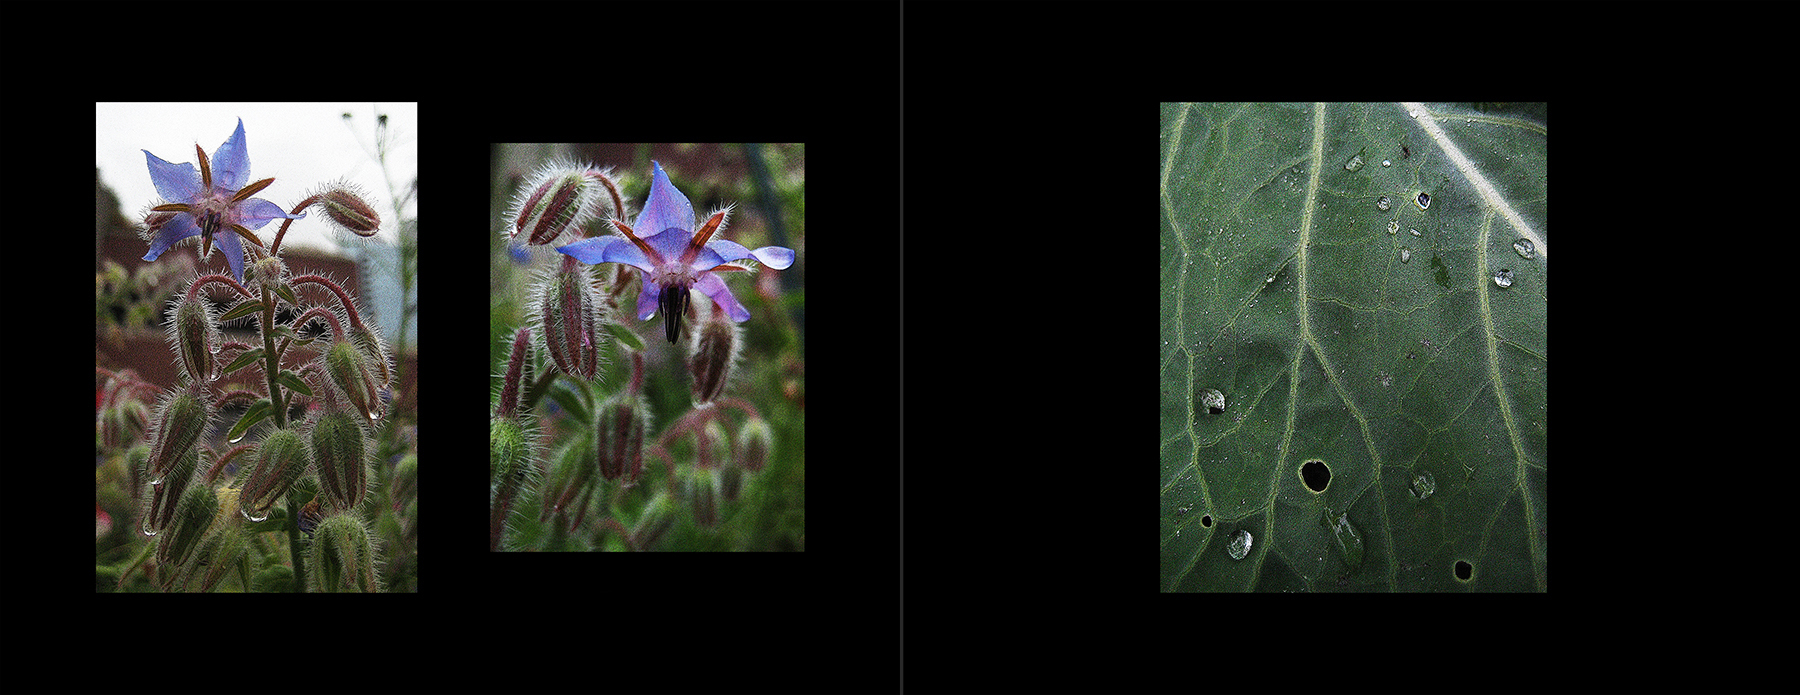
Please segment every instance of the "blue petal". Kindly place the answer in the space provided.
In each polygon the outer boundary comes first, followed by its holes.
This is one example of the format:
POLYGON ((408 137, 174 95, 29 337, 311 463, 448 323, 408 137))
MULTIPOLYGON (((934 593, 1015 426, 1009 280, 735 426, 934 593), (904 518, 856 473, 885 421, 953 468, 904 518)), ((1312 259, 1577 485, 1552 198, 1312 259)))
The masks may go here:
POLYGON ((180 213, 164 225, 151 241, 150 249, 142 259, 146 261, 154 261, 181 240, 200 235, 201 231, 190 214, 180 213))
POLYGON ((260 229, 273 219, 303 219, 307 214, 287 214, 278 204, 259 198, 252 198, 237 204, 238 222, 251 229, 260 229))
POLYGON ((157 157, 146 150, 141 150, 146 154, 149 171, 158 193, 166 200, 172 202, 191 202, 199 190, 201 181, 200 173, 192 163, 173 164, 157 157))
POLYGON ((750 312, 737 302, 727 286, 717 274, 703 274, 693 287, 712 298, 714 302, 724 309, 727 315, 735 322, 744 322, 751 318, 750 312))
POLYGON ((645 206, 633 223, 633 228, 639 236, 654 234, 672 227, 687 230, 694 229, 694 213, 691 203, 670 181, 658 163, 653 160, 653 181, 645 206))
POLYGON ((687 229, 670 227, 644 239, 647 245, 665 261, 677 258, 687 250, 693 236, 687 229))
POLYGON ((751 252, 751 256, 768 267, 779 270, 789 268, 795 259, 795 253, 791 248, 770 246, 759 248, 751 252))
POLYGON ((622 237, 610 236, 586 239, 557 248, 558 251, 591 265, 603 263, 621 263, 634 266, 647 271, 653 269, 654 265, 635 244, 622 237))
POLYGON ((247 154, 243 125, 240 117, 235 133, 216 150, 210 163, 214 185, 233 191, 240 189, 249 182, 250 165, 247 154))
POLYGON ((233 277, 241 282, 243 278, 243 250, 239 235, 228 230, 214 235, 214 243, 222 252, 231 268, 233 277))
POLYGON ((648 320, 653 317, 658 308, 662 289, 660 285, 650 282, 647 278, 641 283, 642 287, 638 304, 638 320, 648 320))

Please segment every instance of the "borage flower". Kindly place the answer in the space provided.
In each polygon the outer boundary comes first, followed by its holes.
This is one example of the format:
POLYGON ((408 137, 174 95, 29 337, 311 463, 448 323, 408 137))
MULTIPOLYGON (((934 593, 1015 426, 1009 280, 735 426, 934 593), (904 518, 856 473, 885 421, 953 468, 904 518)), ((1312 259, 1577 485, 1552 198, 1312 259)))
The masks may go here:
POLYGON ((154 185, 166 202, 151 208, 152 213, 149 231, 145 235, 151 247, 143 260, 152 262, 182 239, 201 236, 202 258, 208 256, 215 243, 224 254, 236 279, 242 280, 244 250, 238 237, 242 237, 262 248, 263 244, 250 230, 265 227, 272 219, 302 219, 304 214, 287 214, 278 204, 251 196, 273 183, 273 178, 249 182, 250 169, 242 122, 240 118, 236 132, 216 150, 209 161, 205 152, 196 146, 199 168, 189 163, 170 163, 144 150, 154 185))
POLYGON ((643 270, 643 286, 638 303, 639 320, 649 320, 660 310, 664 315, 666 338, 675 343, 691 289, 698 290, 712 299, 736 323, 748 320, 751 314, 737 302, 717 272, 749 270, 728 261, 752 258, 773 269, 787 269, 796 258, 793 249, 771 246, 751 250, 732 241, 712 238, 724 225, 729 209, 714 213, 705 223, 696 228, 693 209, 687 197, 674 187, 658 163, 653 161, 653 180, 645 206, 631 226, 615 219, 611 223, 624 235, 592 238, 557 248, 561 252, 588 264, 623 263, 643 270))

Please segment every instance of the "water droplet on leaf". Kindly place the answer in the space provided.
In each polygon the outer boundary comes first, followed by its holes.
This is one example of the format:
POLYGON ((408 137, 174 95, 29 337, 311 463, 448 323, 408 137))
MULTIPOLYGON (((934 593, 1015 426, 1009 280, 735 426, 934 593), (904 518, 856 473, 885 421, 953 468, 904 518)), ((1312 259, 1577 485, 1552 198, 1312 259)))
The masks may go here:
POLYGON ((1530 240, 1522 238, 1513 243, 1513 247, 1517 253, 1523 257, 1529 259, 1534 257, 1535 253, 1535 246, 1530 240))
POLYGON ((1240 530, 1229 541, 1227 547, 1228 552, 1233 560, 1241 560, 1248 554, 1253 542, 1253 537, 1248 531, 1240 530))
POLYGON ((1403 247, 1400 252, 1400 259, 1402 263, 1408 263, 1411 256, 1411 250, 1403 247))
POLYGON ((1414 475, 1409 488, 1412 493, 1420 500, 1428 498, 1435 490, 1436 485, 1434 476, 1428 471, 1423 471, 1414 475))
POLYGON ((1201 390, 1200 395, 1201 406, 1207 409, 1208 413, 1215 415, 1223 413, 1226 406, 1225 397, 1223 393, 1215 389, 1207 388, 1201 390))
POLYGON ((1339 514, 1334 521, 1330 521, 1330 511, 1326 510, 1327 523, 1331 526, 1340 555, 1351 572, 1359 568, 1363 555, 1363 544, 1359 533, 1347 518, 1347 514, 1339 514))
POLYGON ((1364 165, 1364 161, 1359 153, 1351 158, 1344 166, 1345 169, 1352 172, 1360 170, 1364 165))
POLYGON ((1502 288, 1510 287, 1513 283, 1513 273, 1508 269, 1502 269, 1494 274, 1493 279, 1496 285, 1502 288))
POLYGON ((1377 204, 1378 209, 1384 211, 1389 210, 1391 206, 1390 199, 1384 195, 1378 199, 1377 204))
POLYGON ((1431 201, 1428 194, 1421 192, 1417 197, 1415 202, 1419 207, 1422 210, 1429 208, 1431 201))

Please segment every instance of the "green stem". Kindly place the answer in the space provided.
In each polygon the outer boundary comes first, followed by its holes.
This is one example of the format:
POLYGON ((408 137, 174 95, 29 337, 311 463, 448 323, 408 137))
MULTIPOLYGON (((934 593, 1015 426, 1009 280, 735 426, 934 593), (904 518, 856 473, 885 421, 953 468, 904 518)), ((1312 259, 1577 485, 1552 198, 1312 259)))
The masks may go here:
MULTIPOLYGON (((273 416, 276 427, 285 429, 287 418, 287 402, 277 381, 280 371, 273 330, 275 323, 275 300, 266 284, 260 289, 264 308, 261 320, 261 331, 264 342, 265 375, 273 408, 273 416)), ((305 592, 305 578, 304 557, 301 546, 298 525, 300 510, 297 494, 291 488, 287 495, 288 519, 288 536, 290 544, 290 556, 293 567, 294 592, 305 592)))

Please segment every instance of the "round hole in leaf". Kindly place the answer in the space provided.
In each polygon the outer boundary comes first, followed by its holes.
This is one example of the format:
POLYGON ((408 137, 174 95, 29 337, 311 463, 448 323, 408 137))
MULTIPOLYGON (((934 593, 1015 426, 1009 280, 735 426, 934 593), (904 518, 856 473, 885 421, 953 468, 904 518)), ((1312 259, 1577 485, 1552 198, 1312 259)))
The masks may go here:
POLYGON ((1314 492, 1321 492, 1328 487, 1331 476, 1328 466, 1321 460, 1313 459, 1305 462, 1300 469, 1301 479, 1308 489, 1314 492))

